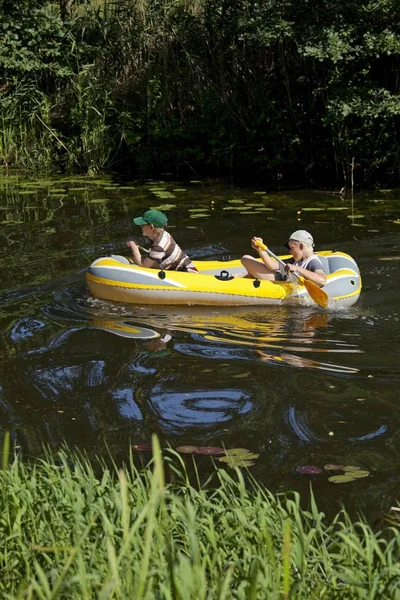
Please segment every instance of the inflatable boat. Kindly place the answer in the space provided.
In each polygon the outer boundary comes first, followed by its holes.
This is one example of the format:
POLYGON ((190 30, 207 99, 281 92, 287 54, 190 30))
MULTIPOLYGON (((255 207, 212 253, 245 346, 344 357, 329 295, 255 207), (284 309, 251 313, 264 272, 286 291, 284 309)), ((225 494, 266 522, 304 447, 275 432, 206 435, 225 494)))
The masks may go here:
MULTIPOLYGON (((314 304, 305 287, 295 281, 272 281, 233 277, 234 273, 245 272, 239 260, 225 261, 194 261, 199 273, 192 273, 144 268, 131 263, 126 257, 115 255, 96 259, 90 266, 86 274, 87 285, 91 294, 97 298, 125 303, 171 305, 207 305, 228 306, 277 304, 310 305, 314 304)), ((322 288, 327 295, 330 305, 338 304, 348 306, 354 305, 360 295, 362 284, 358 267, 354 259, 347 254, 337 251, 323 251, 318 253, 327 276, 327 284, 322 288)), ((288 255, 280 257, 284 260, 292 258, 288 255)))

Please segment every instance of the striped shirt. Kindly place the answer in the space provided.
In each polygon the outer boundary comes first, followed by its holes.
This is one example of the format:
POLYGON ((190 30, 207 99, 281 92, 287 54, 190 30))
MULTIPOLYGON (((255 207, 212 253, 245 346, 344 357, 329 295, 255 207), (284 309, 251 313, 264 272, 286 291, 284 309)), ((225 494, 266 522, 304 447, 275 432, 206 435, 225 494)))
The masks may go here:
POLYGON ((188 256, 183 251, 168 232, 164 230, 159 238, 153 241, 152 245, 151 245, 148 257, 159 264, 161 269, 168 270, 173 270, 184 271, 191 270, 196 271, 196 267, 188 256))

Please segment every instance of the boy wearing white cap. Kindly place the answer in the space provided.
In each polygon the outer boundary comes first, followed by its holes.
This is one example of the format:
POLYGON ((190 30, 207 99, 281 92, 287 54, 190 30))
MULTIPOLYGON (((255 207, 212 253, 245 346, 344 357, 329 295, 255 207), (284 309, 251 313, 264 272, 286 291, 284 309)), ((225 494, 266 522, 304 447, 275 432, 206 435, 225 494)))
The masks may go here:
MULTIPOLYGON (((312 235, 305 230, 297 230, 292 234, 284 245, 290 250, 293 258, 286 262, 286 273, 294 272, 311 281, 320 287, 324 286, 326 282, 326 278, 321 261, 318 256, 314 253, 314 241, 312 235)), ((247 270, 245 277, 248 277, 263 280, 275 280, 279 269, 279 263, 268 254, 267 250, 260 248, 260 242, 263 244, 262 238, 254 237, 251 242, 252 248, 258 251, 262 263, 249 255, 243 256, 241 260, 242 264, 247 270)))

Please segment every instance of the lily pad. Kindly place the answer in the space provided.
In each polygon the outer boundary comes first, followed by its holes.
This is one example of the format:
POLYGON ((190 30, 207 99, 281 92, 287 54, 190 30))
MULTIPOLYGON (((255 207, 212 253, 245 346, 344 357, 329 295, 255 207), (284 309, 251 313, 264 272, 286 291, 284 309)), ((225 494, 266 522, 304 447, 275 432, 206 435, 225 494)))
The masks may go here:
POLYGON ((225 451, 226 455, 233 456, 240 456, 244 457, 249 454, 250 454, 250 451, 248 449, 244 448, 230 448, 232 449, 228 449, 225 451))
POLYGON ((339 206, 337 207, 327 207, 326 210, 331 211, 335 211, 348 210, 351 208, 349 207, 343 206, 339 206))
POLYGON ((209 213, 198 213, 194 214, 191 214, 190 217, 191 219, 200 218, 206 218, 210 216, 209 213))
POLYGON ((400 256, 392 256, 390 257, 382 257, 378 259, 381 261, 398 261, 400 260, 400 256))
POLYGON ((164 204, 159 206, 153 207, 154 209, 164 211, 175 208, 177 206, 174 204, 164 204))
POLYGON ((363 214, 356 214, 352 215, 347 215, 347 218, 352 219, 360 219, 365 218, 365 215, 363 214))
POLYGON ((343 470, 344 468, 344 466, 342 465, 328 464, 324 466, 324 469, 330 471, 336 471, 343 470))
POLYGON ((139 444, 131 446, 133 449, 139 451, 152 451, 152 446, 148 444, 139 444))
POLYGON ((348 471, 346 474, 350 476, 351 475, 352 477, 357 479, 360 478, 368 477, 370 474, 370 472, 366 470, 359 470, 355 471, 348 471))
POLYGON ((360 467, 356 466, 347 465, 349 466, 343 466, 342 470, 346 472, 349 471, 357 471, 361 470, 360 467))
POLYGON ((302 211, 306 212, 319 211, 324 210, 324 207, 304 207, 303 206, 302 211))
POLYGON ((224 463, 228 466, 232 468, 247 468, 254 465, 255 464, 252 460, 247 460, 239 456, 226 456, 219 458, 218 461, 224 463))
POLYGON ((187 454, 192 454, 198 451, 198 447, 190 445, 183 445, 185 446, 180 446, 176 448, 176 451, 180 453, 187 454))
POLYGON ((217 455, 224 454, 225 450, 223 448, 217 447, 198 447, 193 451, 197 454, 208 455, 217 455))
POLYGON ((322 473, 322 469, 316 466, 310 465, 306 465, 302 466, 298 466, 296 469, 297 472, 301 474, 316 475, 322 473))
POLYGON ((352 476, 345 474, 347 475, 336 475, 328 478, 328 482, 329 481, 333 483, 346 483, 352 481, 354 481, 354 478, 352 476))

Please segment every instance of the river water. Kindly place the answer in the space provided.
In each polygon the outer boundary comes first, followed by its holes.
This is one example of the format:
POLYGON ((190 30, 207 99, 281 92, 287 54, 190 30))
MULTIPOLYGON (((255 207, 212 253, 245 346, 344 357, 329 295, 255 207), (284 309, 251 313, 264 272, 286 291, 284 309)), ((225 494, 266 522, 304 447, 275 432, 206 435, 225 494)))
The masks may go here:
MULTIPOLYGON (((382 189, 349 197, 323 191, 269 190, 261 187, 239 188, 225 182, 119 182, 112 179, 52 177, 31 179, 5 171, 0 178, 0 359, 0 433, 10 430, 15 445, 25 458, 40 455, 44 444, 56 451, 65 442, 94 456, 111 454, 118 461, 127 456, 131 445, 150 444, 153 431, 158 434, 164 447, 187 445, 244 448, 259 455, 249 472, 273 491, 297 490, 307 496, 311 482, 320 505, 329 512, 343 504, 351 511, 361 511, 373 520, 387 513, 400 494, 399 316, 400 244, 399 192, 382 189), (340 249, 354 256, 364 277, 361 298, 353 308, 324 311, 316 307, 145 307, 107 302, 90 297, 85 286, 85 270, 94 258, 108 253, 128 254, 125 242, 132 235, 145 246, 146 242, 131 219, 151 207, 167 211, 173 235, 193 259, 233 259, 250 251, 250 237, 259 234, 276 253, 283 253, 282 243, 295 228, 311 229, 319 249, 340 249), (356 466, 371 473, 367 477, 339 485, 328 481, 334 473, 324 470, 318 476, 297 473, 298 466, 311 465, 322 468, 328 463, 356 466), (145 327, 172 338, 165 342, 117 335, 122 322, 135 329, 145 327)), ((204 478, 211 470, 212 456, 182 456, 187 463, 193 459, 204 478)), ((150 454, 134 449, 138 461, 145 463, 150 454)))

